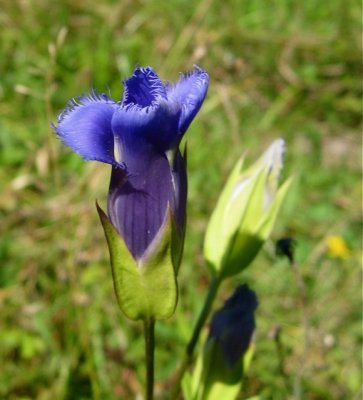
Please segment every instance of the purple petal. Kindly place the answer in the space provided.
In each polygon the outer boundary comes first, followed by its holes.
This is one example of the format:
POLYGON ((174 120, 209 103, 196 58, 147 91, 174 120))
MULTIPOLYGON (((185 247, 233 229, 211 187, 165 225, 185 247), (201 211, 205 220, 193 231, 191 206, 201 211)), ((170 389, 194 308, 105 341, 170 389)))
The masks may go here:
POLYGON ((136 259, 141 258, 160 228, 164 219, 168 204, 173 200, 173 191, 172 176, 168 160, 165 156, 155 151, 151 145, 145 145, 128 157, 127 168, 127 176, 121 168, 113 167, 108 200, 108 213, 111 221, 125 241, 130 251, 136 259))
POLYGON ((157 99, 159 97, 166 99, 166 94, 165 87, 154 70, 150 67, 141 68, 137 66, 134 71, 134 74, 129 78, 123 82, 125 87, 124 96, 122 104, 124 106, 131 104, 137 105, 141 107, 147 107, 153 104, 157 99))
MULTIPOLYGON (((130 105, 125 107, 121 106, 113 116, 112 127, 116 141, 121 144, 120 152, 125 155, 134 149, 139 147, 142 142, 152 143, 159 152, 164 152, 173 147, 178 142, 178 127, 181 109, 175 104, 166 102, 166 100, 159 98, 159 101, 152 106, 144 108, 139 108, 138 106, 130 105)), ((123 158, 122 161, 126 162, 123 158)))
POLYGON ((111 126, 111 120, 114 113, 118 106, 115 102, 104 94, 99 94, 95 91, 89 96, 83 96, 71 101, 66 109, 59 115, 58 122, 58 126, 54 128, 57 135, 65 145, 71 148, 87 160, 95 160, 111 164, 115 164, 114 155, 114 141, 111 126))
POLYGON ((181 118, 179 124, 179 133, 183 134, 186 130, 199 110, 205 98, 208 88, 209 77, 206 71, 196 66, 195 65, 195 70, 188 74, 184 74, 175 85, 169 85, 167 88, 168 99, 176 102, 180 104, 182 108, 181 118))
POLYGON ((186 151, 185 149, 183 158, 178 148, 172 162, 172 173, 174 196, 171 206, 172 215, 177 229, 174 231, 175 237, 174 241, 175 245, 172 252, 173 256, 173 262, 177 271, 181 262, 184 244, 186 217, 187 187, 186 158, 186 151))
POLYGON ((187 191, 187 183, 186 164, 185 157, 182 156, 179 150, 177 150, 172 170, 173 185, 174 191, 174 202, 171 203, 171 208, 174 219, 175 217, 176 224, 179 230, 179 234, 183 237, 184 235, 186 219, 186 213, 187 191))

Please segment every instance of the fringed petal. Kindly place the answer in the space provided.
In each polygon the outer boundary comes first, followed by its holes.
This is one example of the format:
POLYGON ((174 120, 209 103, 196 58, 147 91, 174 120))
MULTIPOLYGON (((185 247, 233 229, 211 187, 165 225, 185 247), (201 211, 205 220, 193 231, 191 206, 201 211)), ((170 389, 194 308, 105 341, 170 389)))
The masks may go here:
POLYGON ((134 69, 134 74, 129 78, 123 82, 125 89, 122 105, 125 106, 132 104, 140 107, 147 107, 154 104, 159 97, 166 99, 166 93, 164 85, 154 70, 150 67, 141 68, 138 66, 134 69))
POLYGON ((174 101, 180 104, 182 109, 179 125, 179 133, 183 135, 199 110, 205 98, 208 89, 209 77, 206 71, 196 66, 193 72, 182 75, 179 81, 174 85, 167 86, 168 99, 174 102, 174 101))
POLYGON ((159 98, 159 101, 152 106, 144 108, 140 108, 134 105, 121 106, 114 115, 112 121, 112 127, 115 138, 122 145, 121 154, 132 151, 144 142, 152 144, 159 152, 165 152, 174 146, 178 140, 178 126, 181 113, 181 110, 178 104, 170 103, 163 99, 159 98))
MULTIPOLYGON (((94 92, 89 96, 83 96, 71 101, 65 111, 59 116, 58 125, 54 127, 56 133, 63 143, 88 160, 96 160, 113 165, 108 200, 108 208, 109 218, 122 237, 134 257, 140 259, 145 253, 162 226, 167 210, 170 210, 176 229, 179 238, 184 238, 187 188, 187 180, 185 162, 178 148, 182 135, 200 108, 206 94, 208 85, 208 74, 196 66, 194 72, 182 76, 175 86, 165 86, 151 67, 141 68, 137 66, 132 76, 124 81, 125 90, 122 103, 117 103, 105 95, 94 92)), ((180 261, 182 244, 178 252, 176 266, 180 261)))
POLYGON ((95 160, 111 164, 115 164, 114 153, 114 143, 111 122, 112 116, 118 107, 117 103, 104 94, 100 94, 94 91, 88 96, 82 96, 71 101, 68 106, 58 117, 58 126, 53 126, 57 135, 65 145, 71 148, 87 160, 95 160))

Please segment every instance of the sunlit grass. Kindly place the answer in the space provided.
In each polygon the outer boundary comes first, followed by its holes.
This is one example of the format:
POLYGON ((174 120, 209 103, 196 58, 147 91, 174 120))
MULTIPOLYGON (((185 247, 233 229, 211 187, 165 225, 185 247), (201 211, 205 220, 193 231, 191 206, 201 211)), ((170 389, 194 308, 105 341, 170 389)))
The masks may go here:
MULTIPOLYGON (((208 218, 231 167, 242 153, 248 150, 247 160, 253 161, 275 137, 285 137, 288 146, 285 175, 295 174, 294 184, 272 239, 290 235, 297 240, 296 258, 306 286, 307 331, 296 277, 286 261, 275 259, 273 240, 239 280, 248 281, 259 297, 255 356, 245 384, 245 394, 277 399, 336 399, 359 398, 361 374, 361 209, 360 156, 361 100, 360 7, 357 1, 335 0, 330 2, 302 1, 198 1, 148 2, 120 1, 94 2, 90 0, 49 2, 16 0, 3 3, 0 12, 2 39, 0 51, 0 212, 1 218, 0 263, 0 399, 133 399, 143 383, 143 342, 141 325, 128 322, 118 310, 113 291, 106 244, 95 210, 95 198, 105 205, 110 167, 95 163, 86 163, 60 145, 51 132, 50 124, 69 99, 90 90, 110 91, 116 100, 122 96, 121 80, 128 76, 136 63, 154 66, 162 78, 174 81, 180 71, 191 69, 194 62, 209 71, 211 79, 207 100, 187 133, 189 182, 188 227, 184 261, 180 273, 180 302, 174 318, 157 325, 157 393, 161 396, 170 383, 210 279, 202 258, 202 241, 208 218), (346 258, 332 257, 327 250, 327 239, 335 234, 343 239, 350 252, 346 258), (279 327, 282 355, 270 333, 279 327), (307 333, 309 346, 304 354, 302 343, 307 333)), ((232 282, 221 289, 220 300, 228 295, 232 282)))

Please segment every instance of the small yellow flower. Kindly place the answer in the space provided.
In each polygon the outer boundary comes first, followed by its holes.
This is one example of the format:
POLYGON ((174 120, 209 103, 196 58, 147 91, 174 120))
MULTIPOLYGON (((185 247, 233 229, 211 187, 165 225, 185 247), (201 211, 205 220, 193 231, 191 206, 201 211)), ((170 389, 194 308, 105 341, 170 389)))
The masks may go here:
POLYGON ((341 236, 335 235, 330 235, 329 237, 328 235, 326 242, 327 248, 327 252, 330 257, 337 258, 347 258, 350 254, 350 250, 349 250, 345 241, 341 236))

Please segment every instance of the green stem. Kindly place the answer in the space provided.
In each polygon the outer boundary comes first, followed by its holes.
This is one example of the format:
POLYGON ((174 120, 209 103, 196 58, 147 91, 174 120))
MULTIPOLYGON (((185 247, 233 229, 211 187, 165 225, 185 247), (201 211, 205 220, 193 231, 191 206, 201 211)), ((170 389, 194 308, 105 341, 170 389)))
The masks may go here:
POLYGON ((146 360, 146 393, 145 400, 153 400, 154 376, 154 356, 155 338, 154 333, 155 321, 152 319, 148 319, 144 321, 145 350, 146 360))
POLYGON ((186 348, 186 351, 182 362, 180 366, 173 386, 171 390, 170 399, 173 400, 177 399, 179 393, 182 380, 185 372, 192 360, 196 344, 197 344, 201 331, 208 317, 214 300, 221 282, 221 280, 219 277, 215 277, 211 283, 208 294, 205 301, 204 305, 200 313, 191 338, 186 348))

